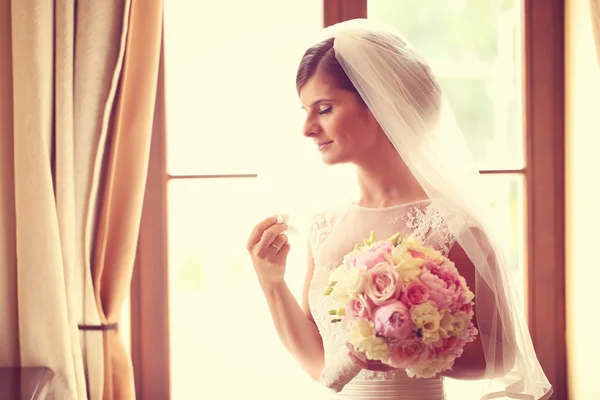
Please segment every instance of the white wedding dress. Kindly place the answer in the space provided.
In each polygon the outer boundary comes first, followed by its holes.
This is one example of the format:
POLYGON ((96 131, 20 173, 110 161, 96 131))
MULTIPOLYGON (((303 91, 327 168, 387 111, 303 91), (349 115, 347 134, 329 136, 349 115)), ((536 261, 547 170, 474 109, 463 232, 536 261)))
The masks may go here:
MULTIPOLYGON (((331 270, 340 264, 345 254, 352 250, 356 244, 369 237, 370 230, 374 230, 379 239, 384 239, 398 232, 417 235, 427 244, 447 255, 455 241, 436 207, 429 200, 385 208, 367 208, 351 204, 341 212, 322 213, 315 217, 310 233, 310 244, 315 262, 315 268, 309 290, 309 301, 311 312, 323 339, 326 367, 336 362, 334 355, 345 347, 346 337, 339 323, 330 323, 331 317, 328 312, 332 307, 330 298, 322 296, 331 270)), ((362 371, 337 394, 332 391, 330 399, 392 399, 445 400, 443 378, 423 379, 409 378, 402 369, 388 372, 374 372, 367 370, 362 371)))

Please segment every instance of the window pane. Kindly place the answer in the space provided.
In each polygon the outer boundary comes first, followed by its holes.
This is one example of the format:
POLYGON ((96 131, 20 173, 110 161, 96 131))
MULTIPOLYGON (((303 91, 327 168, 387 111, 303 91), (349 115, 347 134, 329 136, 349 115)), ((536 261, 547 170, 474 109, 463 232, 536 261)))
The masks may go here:
MULTIPOLYGON (((260 181, 251 179, 238 179, 172 180, 169 185, 169 229, 171 368, 172 396, 173 400, 247 398, 303 400, 316 397, 323 389, 309 379, 281 344, 274 327, 264 298, 245 247, 247 237, 254 225, 265 216, 262 203, 265 195, 259 191, 260 181)), ((299 300, 306 266, 305 260, 306 248, 302 235, 289 237, 292 244, 286 278, 293 293, 299 300)))
POLYGON ((369 0, 368 5, 369 18, 381 20, 394 26, 410 41, 431 64, 464 132, 473 153, 481 169, 521 168, 524 163, 522 123, 521 54, 521 2, 517 0, 457 0, 434 2, 415 0, 369 0))
POLYGON ((322 28, 322 0, 294 1, 258 0, 254 1, 201 1, 193 2, 165 1, 165 38, 168 148, 168 173, 173 174, 221 174, 254 173, 261 167, 261 161, 270 149, 268 145, 256 146, 256 143, 269 143, 269 136, 300 135, 303 116, 295 88, 295 73, 302 55, 311 40, 322 28))
POLYGON ((521 301, 525 300, 525 219, 524 180, 522 175, 488 175, 484 178, 488 185, 487 189, 493 198, 492 205, 498 225, 498 230, 507 258, 510 267, 510 271, 521 301))

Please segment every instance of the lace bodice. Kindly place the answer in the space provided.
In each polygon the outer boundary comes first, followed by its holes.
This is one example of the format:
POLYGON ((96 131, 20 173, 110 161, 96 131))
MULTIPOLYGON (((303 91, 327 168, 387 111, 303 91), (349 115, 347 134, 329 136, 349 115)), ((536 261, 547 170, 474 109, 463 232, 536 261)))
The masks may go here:
MULTIPOLYGON (((326 365, 331 362, 336 352, 346 344, 346 336, 340 325, 331 323, 328 311, 333 308, 330 297, 324 297, 323 292, 328 280, 331 270, 340 264, 345 254, 352 250, 355 244, 369 237, 370 230, 374 230, 378 238, 383 239, 401 231, 404 236, 412 234, 417 236, 427 244, 447 255, 456 241, 440 211, 440 206, 429 201, 424 201, 399 206, 373 209, 350 205, 344 210, 319 214, 314 218, 309 239, 315 264, 313 275, 309 290, 309 301, 311 312, 323 339, 326 365)), ((410 380, 402 369, 384 373, 362 370, 347 387, 355 382, 376 381, 410 381, 411 386, 425 384, 424 380, 410 380)), ((438 388, 441 394, 441 379, 436 379, 438 388)), ((365 398, 389 398, 368 396, 365 398)), ((425 397, 438 399, 442 397, 425 397)))

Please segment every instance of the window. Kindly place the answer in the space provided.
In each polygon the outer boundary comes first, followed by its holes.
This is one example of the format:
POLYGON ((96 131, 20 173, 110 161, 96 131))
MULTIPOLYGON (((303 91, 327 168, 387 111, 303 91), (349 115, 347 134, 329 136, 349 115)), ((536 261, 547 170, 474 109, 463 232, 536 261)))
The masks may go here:
MULTIPOLYGON (((268 194, 261 190, 260 170, 271 167, 273 148, 265 143, 280 142, 284 136, 300 136, 303 115, 295 92, 295 71, 308 39, 317 35, 322 26, 322 3, 314 0, 287 4, 274 0, 262 0, 250 2, 198 2, 194 4, 166 1, 165 40, 167 120, 168 223, 171 383, 172 399, 205 399, 242 398, 244 393, 261 393, 262 398, 312 398, 319 387, 310 380, 281 345, 245 248, 246 239, 255 223, 267 216, 261 203, 268 194), (289 393, 289 387, 303 388, 289 393)), ((292 289, 300 299, 303 276, 290 271, 289 278, 292 289)))
MULTIPOLYGON (((563 183, 562 72, 562 22, 564 11, 560 2, 534 2, 514 0, 454 0, 433 4, 411 0, 314 0, 290 3, 267 0, 248 2, 200 2, 194 5, 165 1, 165 93, 159 93, 159 101, 166 102, 167 123, 157 114, 140 240, 131 293, 131 347, 139 398, 230 398, 243 392, 260 392, 263 398, 313 398, 321 390, 307 378, 279 343, 243 248, 248 231, 267 207, 262 202, 260 173, 273 156, 266 147, 247 149, 260 140, 286 141, 300 132, 281 132, 282 127, 300 127, 302 116, 294 90, 294 74, 300 57, 322 26, 348 19, 368 16, 396 25, 432 64, 466 134, 495 199, 493 205, 506 233, 506 247, 529 314, 530 328, 542 364, 554 386, 557 398, 566 398, 564 330, 546 328, 551 319, 555 326, 564 326, 564 246, 563 183), (209 326, 224 309, 233 314, 225 326, 209 326), (221 345, 236 349, 244 358, 232 360, 224 359, 221 345), (211 299, 222 301, 221 309, 212 308, 211 299), (237 338, 243 331, 247 346, 237 338), (226 235, 227 242, 213 240, 226 235), (273 351, 259 351, 265 345, 273 351), (265 85, 277 81, 283 85, 265 85)), ((300 263, 288 272, 293 292, 299 296, 304 271, 300 263)))
POLYGON ((519 0, 498 0, 478 1, 456 0, 434 3, 412 0, 400 2, 389 0, 368 0, 368 17, 382 21, 395 27, 414 45, 430 64, 454 112, 473 155, 487 181, 494 200, 493 206, 507 241, 505 245, 513 273, 522 298, 524 294, 524 211, 526 207, 524 198, 525 152, 522 115, 522 59, 521 36, 522 12, 519 0))

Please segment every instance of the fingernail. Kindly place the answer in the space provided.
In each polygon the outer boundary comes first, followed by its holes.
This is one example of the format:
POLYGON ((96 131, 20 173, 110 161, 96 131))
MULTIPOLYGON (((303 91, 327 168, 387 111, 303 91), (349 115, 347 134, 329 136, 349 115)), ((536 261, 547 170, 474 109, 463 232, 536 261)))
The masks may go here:
POLYGON ((281 215, 277 215, 277 223, 280 224, 283 222, 283 217, 281 215))

